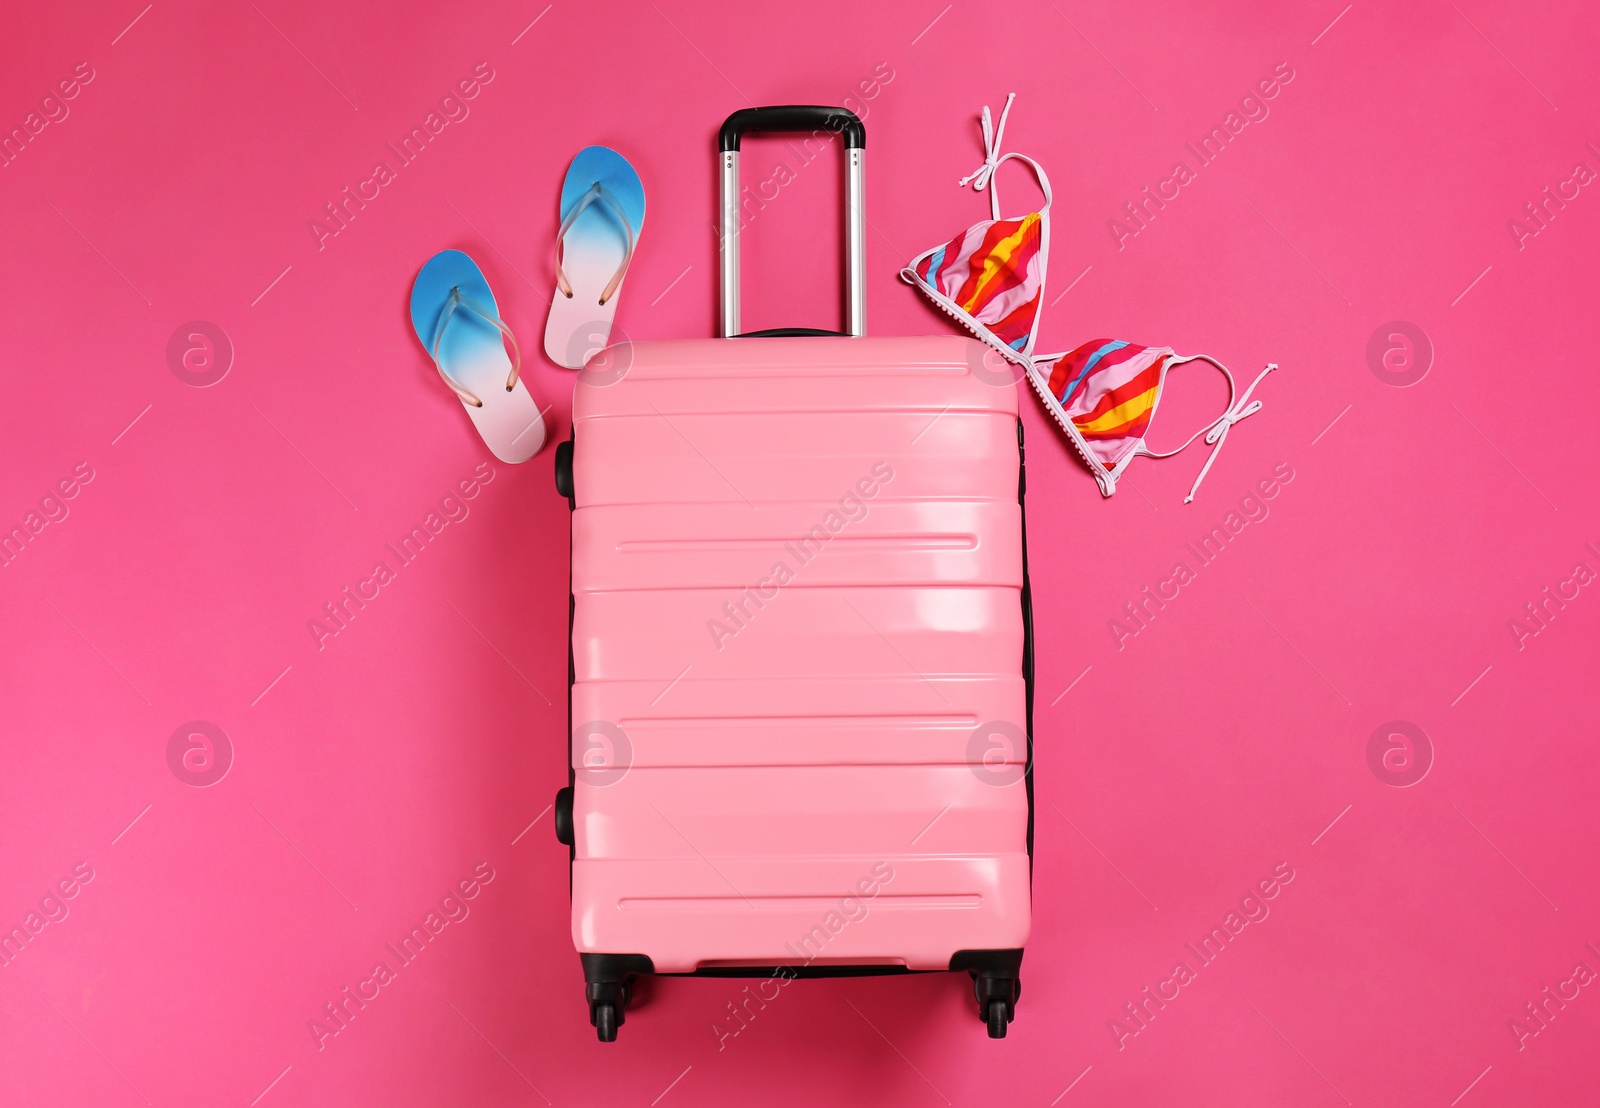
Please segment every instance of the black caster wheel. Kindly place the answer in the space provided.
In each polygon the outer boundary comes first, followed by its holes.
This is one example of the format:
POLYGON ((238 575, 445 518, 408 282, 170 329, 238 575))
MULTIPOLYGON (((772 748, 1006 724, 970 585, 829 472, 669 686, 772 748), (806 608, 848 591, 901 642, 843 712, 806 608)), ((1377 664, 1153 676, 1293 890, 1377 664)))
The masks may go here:
POLYGON ((563 845, 572 846, 575 840, 574 833, 574 817, 573 813, 574 791, 572 786, 567 786, 558 790, 553 806, 554 814, 553 822, 557 839, 563 845))
MULTIPOLYGON (((609 1003, 596 1004, 593 1013, 593 1021, 600 1042, 615 1042, 617 1035, 618 1014, 616 1007, 609 1003)), ((993 1033, 991 1020, 991 1035, 993 1033)), ((1002 1024, 1002 1036, 1004 1032, 1002 1024)))
POLYGON ((572 501, 574 496, 573 475, 573 442, 569 439, 568 441, 558 444, 554 454, 554 471, 555 483, 558 494, 572 501))
POLYGON ((1006 1001, 998 999, 990 1001, 987 1011, 987 1021, 988 1036, 992 1039, 1006 1038, 1008 1022, 1006 1001))

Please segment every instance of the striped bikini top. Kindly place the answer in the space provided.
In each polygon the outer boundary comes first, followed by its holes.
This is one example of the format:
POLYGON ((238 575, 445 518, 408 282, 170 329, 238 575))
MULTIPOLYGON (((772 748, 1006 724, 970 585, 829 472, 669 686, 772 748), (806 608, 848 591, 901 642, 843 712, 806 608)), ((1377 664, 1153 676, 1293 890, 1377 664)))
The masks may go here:
POLYGON ((982 167, 959 182, 990 193, 991 216, 914 259, 900 275, 1007 360, 1019 365, 1108 497, 1134 456, 1170 457, 1202 436, 1213 448, 1184 503, 1191 502, 1233 423, 1259 411, 1262 404, 1249 398, 1260 379, 1278 366, 1271 362, 1241 395, 1228 368, 1208 355, 1177 356, 1171 347, 1146 347, 1119 340, 1094 339, 1067 353, 1035 354, 1049 254, 1049 210, 1053 199, 1048 178, 1038 163, 1023 154, 998 152, 1014 94, 1008 95, 997 129, 986 106, 981 117, 986 156, 982 167), (1145 440, 1170 368, 1196 359, 1212 364, 1226 376, 1231 400, 1223 414, 1172 451, 1151 452, 1145 440), (1045 200, 1038 209, 1016 218, 1003 218, 994 176, 997 169, 1011 159, 1032 168, 1045 200))

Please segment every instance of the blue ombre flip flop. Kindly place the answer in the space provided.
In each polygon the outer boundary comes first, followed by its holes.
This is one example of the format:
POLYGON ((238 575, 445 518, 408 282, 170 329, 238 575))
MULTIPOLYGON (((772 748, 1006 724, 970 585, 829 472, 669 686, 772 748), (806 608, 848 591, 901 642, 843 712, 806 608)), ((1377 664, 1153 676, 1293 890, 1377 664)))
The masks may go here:
POLYGON ((538 451, 545 438, 544 420, 520 376, 521 358, 515 338, 500 318, 497 305, 482 271, 467 254, 448 249, 432 257, 416 276, 409 309, 417 336, 434 361, 443 380, 461 400, 483 440, 498 459, 512 464, 526 461, 538 451))
POLYGON ((580 370, 588 358, 608 344, 617 305, 617 296, 635 250, 644 219, 645 199, 641 179, 626 159, 612 149, 590 145, 576 154, 566 175, 560 199, 561 222, 555 252, 557 282, 545 333, 545 352, 555 363, 580 370))

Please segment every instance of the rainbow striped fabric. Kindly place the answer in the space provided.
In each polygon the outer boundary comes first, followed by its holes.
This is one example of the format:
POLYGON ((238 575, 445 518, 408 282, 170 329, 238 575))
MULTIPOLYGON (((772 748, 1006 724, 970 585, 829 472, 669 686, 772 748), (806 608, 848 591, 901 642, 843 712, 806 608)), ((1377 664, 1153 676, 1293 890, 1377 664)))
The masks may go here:
POLYGON ((1038 316, 1043 280, 1043 258, 1041 252, 1041 214, 1035 211, 1019 219, 982 221, 920 259, 912 268, 919 281, 975 319, 1010 349, 1020 352, 1026 351, 1038 316))
POLYGON ((1140 444, 1146 434, 1162 383, 1163 370, 1173 355, 1172 348, 1139 346, 1120 340, 1095 339, 1062 356, 1052 368, 1047 385, 1091 453, 1109 470, 1140 444))

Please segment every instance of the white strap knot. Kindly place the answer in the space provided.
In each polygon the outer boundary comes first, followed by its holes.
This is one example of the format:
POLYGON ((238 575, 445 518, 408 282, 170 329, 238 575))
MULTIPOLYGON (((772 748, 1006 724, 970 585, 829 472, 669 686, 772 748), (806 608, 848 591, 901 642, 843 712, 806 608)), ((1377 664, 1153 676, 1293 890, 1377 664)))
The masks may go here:
POLYGON ((979 168, 959 181, 959 188, 972 183, 976 191, 983 191, 991 181, 1000 159, 999 151, 1003 140, 1003 133, 1008 113, 1016 94, 1010 92, 1002 111, 998 128, 993 127, 989 106, 984 106, 981 115, 981 123, 984 139, 986 155, 984 162, 979 168))
POLYGON ((1277 363, 1268 363, 1265 368, 1257 377, 1216 421, 1205 434, 1204 441, 1213 448, 1183 503, 1191 502, 1226 439, 1229 429, 1236 423, 1260 411, 1263 405, 1262 401, 1249 399, 1254 389, 1268 373, 1278 368, 1277 363))

